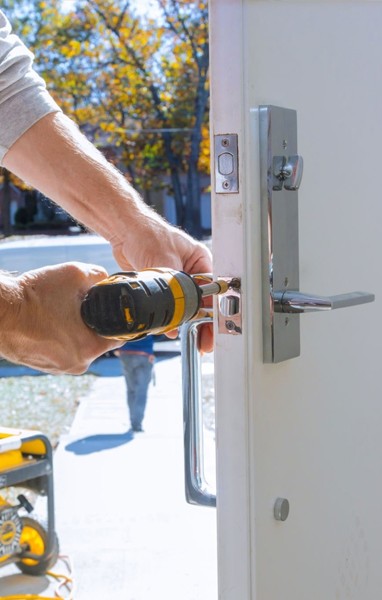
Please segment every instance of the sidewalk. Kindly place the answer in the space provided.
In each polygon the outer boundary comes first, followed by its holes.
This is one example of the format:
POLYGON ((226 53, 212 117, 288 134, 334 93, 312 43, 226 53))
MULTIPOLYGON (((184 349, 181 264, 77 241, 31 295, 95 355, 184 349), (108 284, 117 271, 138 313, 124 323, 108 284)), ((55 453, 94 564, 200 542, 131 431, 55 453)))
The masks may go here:
MULTIPOLYGON (((216 569, 216 542, 215 509, 189 506, 184 499, 182 398, 180 356, 173 357, 156 363, 156 385, 150 387, 144 434, 130 435, 125 396, 125 385, 123 376, 98 377, 92 394, 81 403, 69 435, 63 437, 55 454, 54 466, 55 482, 56 528, 62 553, 70 556, 74 568, 75 600, 170 600, 217 600, 216 569)), ((52 591, 42 576, 32 584, 38 588, 22 591, 46 595, 52 591)), ((0 578, 0 595, 19 593, 8 576, 5 586, 0 578)))

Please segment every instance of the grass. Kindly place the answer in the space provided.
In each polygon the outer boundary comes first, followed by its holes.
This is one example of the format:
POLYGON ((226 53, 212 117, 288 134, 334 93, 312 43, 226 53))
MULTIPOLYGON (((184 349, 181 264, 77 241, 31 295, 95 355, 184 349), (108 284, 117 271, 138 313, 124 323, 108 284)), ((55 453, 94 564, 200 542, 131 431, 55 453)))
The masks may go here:
POLYGON ((53 446, 56 446, 61 435, 68 432, 81 399, 91 391, 96 376, 87 374, 82 376, 59 375, 24 376, 0 378, 0 427, 8 427, 30 429, 36 429, 48 436, 53 446))

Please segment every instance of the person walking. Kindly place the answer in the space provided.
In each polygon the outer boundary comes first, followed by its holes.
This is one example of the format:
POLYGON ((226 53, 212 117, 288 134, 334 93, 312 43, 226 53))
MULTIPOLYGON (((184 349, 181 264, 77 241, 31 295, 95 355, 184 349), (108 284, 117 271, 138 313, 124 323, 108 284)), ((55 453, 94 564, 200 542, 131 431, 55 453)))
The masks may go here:
POLYGON ((144 432, 142 425, 145 414, 148 394, 148 389, 153 376, 153 370, 155 358, 153 347, 154 343, 154 336, 149 335, 139 340, 128 342, 114 352, 119 358, 121 362, 126 384, 127 400, 132 431, 137 432, 144 432))

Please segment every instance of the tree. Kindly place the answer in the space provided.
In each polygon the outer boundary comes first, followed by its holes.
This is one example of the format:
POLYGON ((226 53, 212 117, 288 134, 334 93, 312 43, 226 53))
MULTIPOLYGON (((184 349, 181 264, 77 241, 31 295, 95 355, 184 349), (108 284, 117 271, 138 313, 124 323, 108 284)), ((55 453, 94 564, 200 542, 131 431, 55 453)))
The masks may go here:
POLYGON ((10 178, 10 173, 6 169, 2 169, 2 210, 3 232, 4 236, 8 236, 11 235, 12 231, 10 216, 11 197, 10 178))
POLYGON ((208 85, 208 14, 207 3, 200 0, 156 0, 158 12, 155 19, 137 14, 130 0, 77 0, 72 11, 64 14, 59 0, 24 0, 24 4, 34 7, 34 19, 24 20, 18 1, 18 22, 23 35, 36 54, 36 63, 49 88, 60 104, 100 146, 114 148, 114 158, 136 186, 144 191, 161 184, 159 176, 165 171, 169 173, 176 209, 178 223, 197 236, 201 234, 200 211, 200 172, 209 172, 208 111, 209 94, 208 85), (181 184, 184 174, 186 178, 186 195, 181 184))
POLYGON ((206 3, 200 2, 198 7, 199 11, 194 11, 191 4, 172 1, 160 0, 168 27, 181 42, 180 46, 181 54, 189 68, 187 75, 191 74, 191 80, 194 86, 194 92, 188 99, 193 105, 190 142, 187 176, 187 196, 185 222, 185 228, 197 234, 201 234, 200 213, 200 193, 199 160, 203 136, 203 126, 205 120, 209 97, 208 80, 209 55, 208 36, 208 16, 206 3))

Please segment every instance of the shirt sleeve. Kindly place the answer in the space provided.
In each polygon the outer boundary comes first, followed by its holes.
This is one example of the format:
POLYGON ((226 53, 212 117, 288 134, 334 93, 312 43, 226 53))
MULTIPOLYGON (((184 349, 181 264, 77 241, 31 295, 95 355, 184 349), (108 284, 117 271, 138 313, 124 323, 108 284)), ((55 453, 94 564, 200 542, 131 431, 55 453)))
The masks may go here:
POLYGON ((12 34, 11 25, 4 14, 0 9, 0 165, 2 163, 4 156, 16 140, 36 122, 49 113, 61 110, 47 90, 45 82, 33 69, 33 55, 16 35, 12 34))

